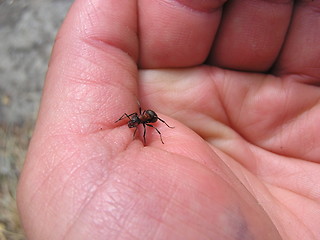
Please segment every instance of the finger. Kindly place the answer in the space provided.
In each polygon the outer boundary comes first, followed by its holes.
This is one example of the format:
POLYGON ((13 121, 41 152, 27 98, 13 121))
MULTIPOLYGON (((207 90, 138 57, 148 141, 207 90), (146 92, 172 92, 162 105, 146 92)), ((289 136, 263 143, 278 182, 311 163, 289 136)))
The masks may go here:
POLYGON ((139 0, 139 26, 140 48, 140 57, 139 64, 143 68, 183 67, 197 65, 203 63, 207 57, 219 23, 221 14, 221 7, 225 0, 211 0, 199 1, 189 0, 169 1, 139 0))
POLYGON ((285 37, 289 23, 292 9, 292 2, 285 0, 263 1, 234 0, 228 2, 224 9, 222 21, 220 25, 219 30, 214 43, 213 50, 209 59, 212 64, 222 67, 232 69, 248 71, 267 71, 273 64, 278 55, 285 37))
POLYGON ((90 1, 78 0, 72 7, 60 30, 56 40, 45 84, 39 118, 42 124, 37 124, 47 129, 52 129, 55 134, 61 133, 88 133, 102 128, 106 128, 117 119, 120 112, 122 113, 128 102, 132 102, 132 108, 136 106, 136 76, 137 72, 136 63, 138 55, 136 5, 135 1, 116 1, 94 0, 90 1))
POLYGON ((293 18, 289 32, 281 54, 275 66, 274 72, 279 75, 296 74, 302 77, 302 81, 311 82, 319 82, 320 74, 320 63, 319 59, 320 53, 320 46, 319 42, 320 38, 320 33, 319 29, 320 23, 319 13, 320 5, 320 1, 302 0, 297 2, 294 11, 293 18))

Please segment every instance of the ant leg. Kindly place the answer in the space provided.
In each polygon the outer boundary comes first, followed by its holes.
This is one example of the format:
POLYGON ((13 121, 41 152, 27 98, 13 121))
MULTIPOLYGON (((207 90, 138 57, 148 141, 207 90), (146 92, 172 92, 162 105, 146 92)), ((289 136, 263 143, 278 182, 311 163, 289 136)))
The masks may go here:
POLYGON ((136 126, 133 136, 133 140, 135 138, 135 134, 136 134, 138 128, 136 126))
POLYGON ((146 124, 146 125, 155 129, 158 133, 160 137, 160 139, 163 145, 165 143, 163 142, 161 132, 154 126, 150 124, 146 124))
MULTIPOLYGON (((143 137, 144 141, 144 145, 146 145, 146 136, 145 138, 146 132, 146 128, 144 123, 143 126, 144 130, 143 137)), ((148 124, 147 123, 147 125, 148 125, 148 124)))
POLYGON ((135 114, 137 113, 135 113, 129 114, 129 115, 125 113, 116 121, 115 122, 115 123, 121 120, 126 117, 131 120, 130 117, 131 116, 135 114))
POLYGON ((165 121, 158 117, 158 121, 159 120, 164 123, 167 127, 171 128, 175 128, 170 126, 165 122, 165 121))
POLYGON ((129 118, 130 120, 129 114, 128 116, 125 112, 116 122, 115 120, 115 123, 121 120, 125 117, 129 118))

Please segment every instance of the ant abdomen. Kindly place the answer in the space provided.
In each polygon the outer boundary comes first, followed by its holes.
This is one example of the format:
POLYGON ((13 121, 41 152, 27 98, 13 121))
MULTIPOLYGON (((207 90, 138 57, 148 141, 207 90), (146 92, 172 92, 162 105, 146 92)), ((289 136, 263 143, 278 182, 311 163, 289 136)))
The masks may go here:
POLYGON ((158 117, 156 113, 152 110, 146 110, 145 112, 148 116, 149 114, 148 121, 149 123, 153 123, 157 121, 158 119, 158 117))

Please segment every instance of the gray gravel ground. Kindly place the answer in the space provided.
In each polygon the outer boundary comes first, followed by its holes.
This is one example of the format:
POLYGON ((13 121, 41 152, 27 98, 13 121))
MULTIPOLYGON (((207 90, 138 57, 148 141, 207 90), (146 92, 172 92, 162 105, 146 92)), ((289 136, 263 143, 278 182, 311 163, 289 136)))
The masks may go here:
POLYGON ((25 239, 22 233, 17 213, 15 201, 15 194, 16 184, 32 131, 37 113, 40 100, 43 83, 53 42, 58 29, 73 0, 0 0, 0 240, 9 240, 25 239))

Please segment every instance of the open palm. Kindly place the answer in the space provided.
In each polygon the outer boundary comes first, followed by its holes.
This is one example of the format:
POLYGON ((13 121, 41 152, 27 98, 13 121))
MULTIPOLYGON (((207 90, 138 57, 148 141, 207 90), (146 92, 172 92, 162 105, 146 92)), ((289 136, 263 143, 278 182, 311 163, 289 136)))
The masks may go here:
POLYGON ((19 186, 18 203, 24 227, 29 239, 260 239, 320 239, 320 166, 320 120, 319 87, 320 61, 318 1, 299 1, 294 5, 285 1, 209 1, 145 1, 77 0, 71 9, 58 35, 50 64, 37 124, 19 186), (169 128, 159 121, 153 124, 161 133, 164 143, 160 142, 159 133, 147 126, 146 145, 143 144, 143 129, 139 127, 136 138, 132 139, 133 130, 126 127, 127 119, 114 123, 122 114, 138 112, 138 99, 143 109, 152 109, 174 129, 169 128))

